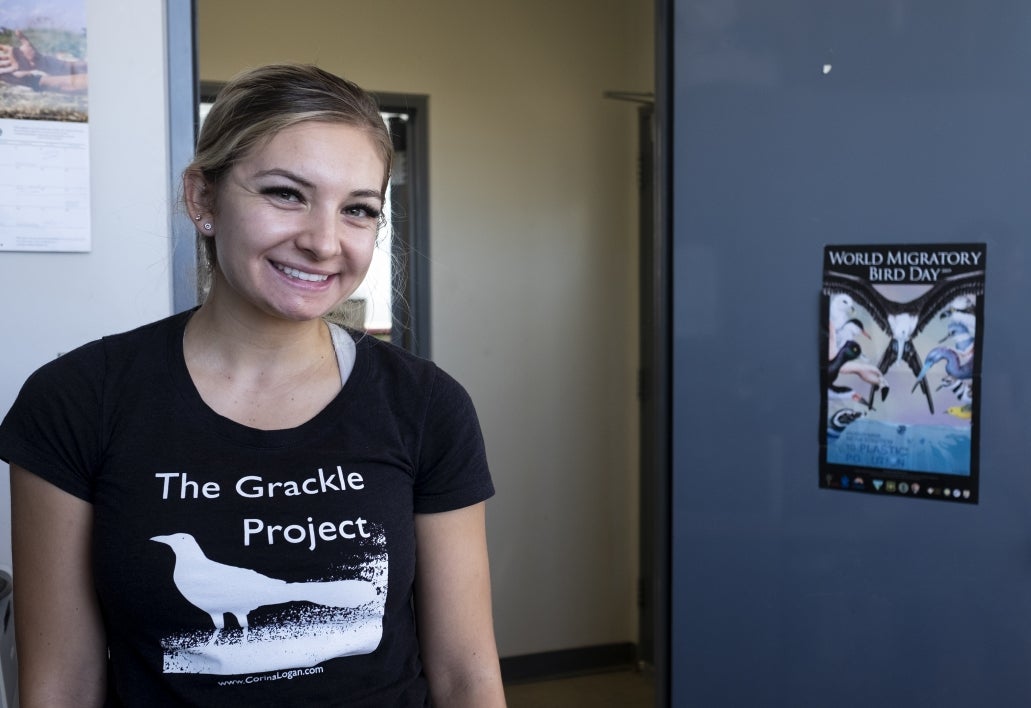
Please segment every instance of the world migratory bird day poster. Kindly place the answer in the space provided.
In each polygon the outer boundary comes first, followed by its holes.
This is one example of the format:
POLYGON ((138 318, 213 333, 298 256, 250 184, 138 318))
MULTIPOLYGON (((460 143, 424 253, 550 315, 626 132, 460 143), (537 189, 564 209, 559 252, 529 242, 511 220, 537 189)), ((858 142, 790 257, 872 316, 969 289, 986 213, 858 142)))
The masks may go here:
POLYGON ((979 398, 986 244, 825 246, 821 317, 821 367, 820 488, 973 503, 978 501, 979 398))

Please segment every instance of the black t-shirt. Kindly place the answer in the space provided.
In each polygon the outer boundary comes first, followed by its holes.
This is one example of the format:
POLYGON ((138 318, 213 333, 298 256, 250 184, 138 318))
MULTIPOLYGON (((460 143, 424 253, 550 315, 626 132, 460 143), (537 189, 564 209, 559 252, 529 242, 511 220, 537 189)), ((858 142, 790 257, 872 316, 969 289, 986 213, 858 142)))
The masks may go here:
POLYGON ((470 399, 460 385, 433 364, 368 336, 356 335, 356 366, 338 396, 313 419, 291 430, 254 430, 218 415, 202 401, 187 371, 181 347, 187 312, 129 332, 90 343, 51 362, 30 377, 0 428, 0 456, 94 505, 94 576, 110 647, 112 705, 428 706, 411 601, 415 562, 414 514, 441 512, 475 504, 493 494, 478 422, 470 399))

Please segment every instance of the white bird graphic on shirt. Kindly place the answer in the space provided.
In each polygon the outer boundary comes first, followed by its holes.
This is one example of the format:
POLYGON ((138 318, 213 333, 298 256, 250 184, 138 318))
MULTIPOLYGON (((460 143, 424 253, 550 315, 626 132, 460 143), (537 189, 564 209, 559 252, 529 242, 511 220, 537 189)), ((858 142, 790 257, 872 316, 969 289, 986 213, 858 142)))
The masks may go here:
POLYGON ((170 546, 175 554, 173 581, 185 599, 209 615, 214 623, 215 631, 207 644, 213 644, 224 627, 226 613, 233 614, 243 631, 243 640, 248 641, 248 614, 259 607, 294 602, 305 601, 324 606, 343 608, 358 607, 377 599, 376 585, 365 580, 346 580, 307 582, 290 582, 269 577, 250 569, 223 564, 207 558, 194 537, 186 533, 171 534, 149 539, 170 546))

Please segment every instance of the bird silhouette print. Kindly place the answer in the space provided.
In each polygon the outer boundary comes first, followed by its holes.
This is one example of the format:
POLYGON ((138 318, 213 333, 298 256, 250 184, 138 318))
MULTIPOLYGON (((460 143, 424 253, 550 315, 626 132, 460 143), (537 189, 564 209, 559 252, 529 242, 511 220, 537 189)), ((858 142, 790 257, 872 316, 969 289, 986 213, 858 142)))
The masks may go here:
POLYGON ((328 607, 345 608, 358 607, 377 600, 377 589, 373 583, 363 580, 346 580, 303 582, 289 582, 264 575, 254 570, 224 564, 208 558, 192 535, 183 532, 170 535, 154 536, 150 540, 168 545, 176 555, 172 581, 186 600, 209 615, 216 629, 207 644, 214 644, 225 626, 225 614, 233 614, 243 631, 243 642, 248 640, 248 614, 261 607, 294 602, 307 602, 328 607))

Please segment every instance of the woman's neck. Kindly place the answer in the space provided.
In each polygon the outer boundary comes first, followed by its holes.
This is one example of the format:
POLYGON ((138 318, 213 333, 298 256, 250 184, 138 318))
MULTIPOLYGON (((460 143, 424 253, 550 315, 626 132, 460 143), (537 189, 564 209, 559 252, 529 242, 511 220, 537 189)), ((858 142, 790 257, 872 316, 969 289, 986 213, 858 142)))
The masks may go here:
POLYGON ((280 429, 294 427, 310 419, 326 406, 340 391, 341 378, 328 326, 320 319, 305 321, 290 321, 276 318, 253 308, 229 307, 217 298, 209 298, 187 322, 183 345, 187 368, 202 399, 219 414, 243 424, 260 429, 280 429))
POLYGON ((289 366, 290 362, 302 364, 332 344, 327 327, 321 319, 302 321, 291 321, 273 317, 257 310, 245 311, 220 305, 217 301, 209 300, 194 313, 187 325, 184 341, 186 351, 217 356, 227 362, 246 367, 254 363, 263 365, 278 364, 289 366))

